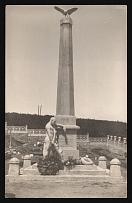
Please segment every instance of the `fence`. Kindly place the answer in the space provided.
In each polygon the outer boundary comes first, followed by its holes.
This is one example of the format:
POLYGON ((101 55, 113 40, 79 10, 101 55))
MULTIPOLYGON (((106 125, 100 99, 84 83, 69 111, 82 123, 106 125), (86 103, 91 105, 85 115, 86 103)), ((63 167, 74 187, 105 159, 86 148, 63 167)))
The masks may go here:
POLYGON ((38 136, 36 135, 40 136, 44 136, 46 132, 45 133, 45 129, 30 129, 26 130, 28 131, 28 136, 38 136))
POLYGON ((100 142, 98 143, 103 142, 107 142, 107 138, 105 137, 91 137, 89 138, 90 142, 90 143, 95 142, 100 142))
POLYGON ((111 136, 107 135, 107 149, 111 152, 122 155, 127 152, 127 145, 126 138, 123 138, 123 141, 121 141, 121 137, 118 137, 118 140, 116 136, 112 137, 114 136, 111 136))
POLYGON ((7 126, 7 122, 5 122, 5 133, 8 134, 13 134, 17 133, 15 134, 23 133, 27 133, 29 137, 30 136, 44 136, 45 132, 45 129, 28 129, 28 125, 24 126, 7 126))
POLYGON ((27 133, 27 125, 25 126, 6 126, 5 132, 8 134, 15 133, 27 133))
POLYGON ((79 135, 81 134, 77 135, 77 148, 81 147, 84 148, 89 149, 90 147, 89 134, 83 135, 79 135))

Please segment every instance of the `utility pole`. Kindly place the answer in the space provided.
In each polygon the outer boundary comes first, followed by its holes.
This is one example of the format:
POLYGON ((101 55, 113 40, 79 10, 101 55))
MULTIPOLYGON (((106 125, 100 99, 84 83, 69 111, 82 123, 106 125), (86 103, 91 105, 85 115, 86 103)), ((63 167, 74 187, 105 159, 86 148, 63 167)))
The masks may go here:
POLYGON ((41 116, 42 105, 40 107, 40 114, 41 116))
POLYGON ((39 104, 38 106, 38 116, 39 114, 39 104))

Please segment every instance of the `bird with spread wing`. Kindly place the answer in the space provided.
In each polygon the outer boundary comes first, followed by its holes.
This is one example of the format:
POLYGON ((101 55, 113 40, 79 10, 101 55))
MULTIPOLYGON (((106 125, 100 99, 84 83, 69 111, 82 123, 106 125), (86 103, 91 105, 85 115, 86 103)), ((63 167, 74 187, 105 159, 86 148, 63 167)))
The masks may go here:
POLYGON ((67 16, 71 14, 79 8, 73 8, 66 10, 64 10, 56 6, 54 7, 57 11, 61 12, 64 16, 67 16))

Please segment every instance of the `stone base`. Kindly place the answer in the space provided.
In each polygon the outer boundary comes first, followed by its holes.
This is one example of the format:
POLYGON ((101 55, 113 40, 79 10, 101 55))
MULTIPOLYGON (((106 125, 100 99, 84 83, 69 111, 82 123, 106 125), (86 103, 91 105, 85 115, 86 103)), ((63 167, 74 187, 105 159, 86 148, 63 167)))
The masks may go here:
POLYGON ((97 167, 94 163, 93 165, 75 165, 75 168, 72 169, 75 171, 79 171, 92 170, 97 170, 98 169, 98 165, 97 167))
POLYGON ((72 182, 70 181, 79 182, 97 182, 103 182, 105 181, 110 182, 123 183, 124 181, 122 176, 120 177, 111 177, 107 175, 83 175, 81 174, 75 175, 71 174, 73 175, 14 175, 6 175, 5 180, 11 182, 17 182, 35 180, 51 182, 72 182))
POLYGON ((63 150, 63 157, 64 161, 67 160, 68 156, 73 156, 74 160, 75 158, 78 159, 79 157, 79 150, 73 149, 66 149, 62 148, 63 150))
POLYGON ((74 116, 56 116, 57 122, 58 123, 60 123, 64 125, 66 129, 66 132, 65 132, 61 129, 62 128, 58 129, 58 133, 59 137, 58 142, 61 149, 62 147, 63 153, 63 157, 65 161, 68 157, 69 156, 73 156, 75 158, 79 158, 79 150, 77 150, 77 130, 80 128, 75 124, 76 120, 74 116))
POLYGON ((78 174, 83 175, 91 175, 95 176, 100 175, 106 175, 106 172, 102 170, 83 170, 85 171, 81 170, 80 171, 78 170, 79 171, 75 170, 77 171, 72 170, 68 170, 64 171, 65 170, 60 170, 59 173, 59 175, 80 175, 78 174))
MULTIPOLYGON (((109 173, 105 171, 107 170, 105 170, 99 167, 94 164, 92 165, 75 165, 75 167, 71 170, 67 170, 65 166, 64 169, 65 170, 60 170, 58 174, 59 175, 80 175, 78 174, 83 175, 106 175, 109 173)), ((22 174, 25 175, 39 175, 39 172, 37 167, 37 163, 36 163, 25 169, 22 168, 21 171, 21 176, 22 174)))
POLYGON ((39 180, 51 182, 66 182, 70 181, 83 182, 87 182, 92 181, 97 182, 101 182, 105 181, 110 182, 120 182, 120 183, 124 182, 123 178, 122 176, 112 177, 108 175, 109 173, 109 169, 105 170, 93 164, 94 165, 76 165, 74 169, 69 171, 67 170, 60 170, 58 174, 54 175, 40 175, 37 168, 37 163, 36 163, 25 169, 21 169, 21 175, 6 175, 5 177, 7 181, 13 181, 15 182, 31 180, 39 180))
POLYGON ((10 164, 9 167, 9 169, 8 174, 11 175, 19 175, 20 173, 20 169, 19 165, 14 164, 10 164))
POLYGON ((79 158, 79 150, 77 150, 77 130, 81 127, 77 126, 76 125, 76 118, 75 116, 63 115, 57 115, 55 116, 56 118, 56 122, 59 124, 61 124, 65 126, 66 130, 66 132, 65 133, 62 129, 58 129, 59 140, 58 140, 60 148, 62 148, 63 152, 63 157, 65 161, 68 157, 69 156, 73 156, 73 158, 79 158))

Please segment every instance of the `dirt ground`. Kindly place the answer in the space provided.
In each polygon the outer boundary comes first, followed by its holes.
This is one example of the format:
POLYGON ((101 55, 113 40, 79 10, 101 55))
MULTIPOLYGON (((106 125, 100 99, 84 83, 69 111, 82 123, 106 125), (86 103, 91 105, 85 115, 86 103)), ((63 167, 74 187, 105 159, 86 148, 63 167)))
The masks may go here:
POLYGON ((62 183, 57 182, 53 182, 33 181, 27 181, 25 182, 6 182, 5 185, 5 197, 8 198, 126 198, 127 196, 127 186, 125 182, 123 183, 112 183, 104 182, 100 183, 90 182, 60 182, 62 183))

